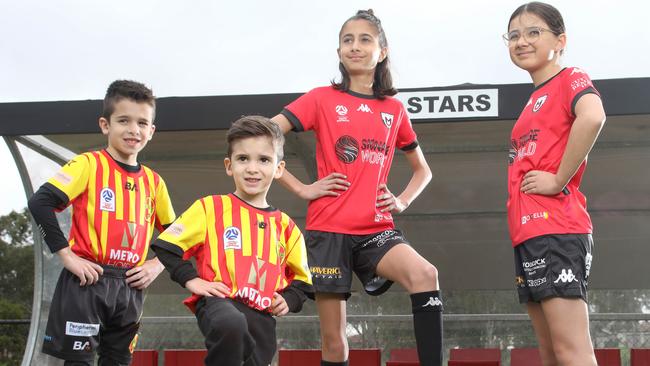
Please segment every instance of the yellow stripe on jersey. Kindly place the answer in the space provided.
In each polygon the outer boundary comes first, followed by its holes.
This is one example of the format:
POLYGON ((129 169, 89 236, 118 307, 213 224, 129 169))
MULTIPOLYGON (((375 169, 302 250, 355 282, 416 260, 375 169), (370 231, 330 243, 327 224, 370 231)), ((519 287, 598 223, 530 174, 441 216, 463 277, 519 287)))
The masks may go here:
POLYGON ((269 251, 268 262, 274 265, 277 263, 277 249, 278 251, 277 244, 278 239, 277 236, 277 224, 275 218, 270 217, 270 225, 269 246, 269 251))
POLYGON ((206 222, 209 244, 210 242, 211 266, 215 273, 214 281, 222 281, 222 277, 220 271, 219 264, 219 239, 216 230, 214 199, 213 197, 206 197, 203 201, 205 206, 206 218, 206 222))
MULTIPOLYGON (((262 256, 263 254, 264 242, 265 236, 265 232, 264 228, 260 227, 260 225, 257 225, 257 231, 258 229, 257 238, 257 248, 255 254, 258 258, 262 256)), ((258 223, 264 222, 264 216, 261 214, 257 213, 256 218, 258 223)))
MULTIPOLYGON (((96 174, 89 174, 88 185, 88 203, 87 207, 88 229, 88 235, 90 239, 92 252, 95 258, 98 258, 99 248, 98 250, 97 235, 95 229, 95 210, 97 206, 96 197, 96 174)), ((89 167, 91 172, 96 172, 97 166, 97 162, 95 156, 91 153, 87 154, 89 162, 89 167)))
MULTIPOLYGON (((232 202, 230 197, 223 195, 225 196, 221 196, 222 200, 222 215, 223 229, 224 233, 228 227, 232 226, 232 202)), ((235 263, 235 257, 234 250, 224 250, 226 258, 226 262, 229 273, 231 278, 236 278, 235 263)), ((231 291, 231 296, 237 292, 237 288, 236 281, 233 281, 233 285, 231 291)))
MULTIPOLYGON (((128 190, 129 204, 129 216, 128 221, 134 223, 136 222, 135 213, 135 192, 131 189, 128 190)), ((135 183, 133 178, 129 176, 127 178, 127 182, 130 187, 133 187, 135 183)))
POLYGON ((242 234, 242 256, 251 256, 252 248, 252 241, 250 227, 250 222, 249 211, 245 206, 240 206, 241 236, 242 234))
POLYGON ((138 225, 145 225, 145 207, 147 195, 147 191, 144 185, 144 180, 142 176, 138 180, 137 190, 139 205, 139 210, 138 225))
MULTIPOLYGON (((147 233, 144 251, 144 253, 138 265, 143 264, 146 259, 149 247, 149 242, 153 235, 154 223, 156 222, 151 222, 151 220, 155 220, 155 215, 152 211, 154 207, 158 208, 154 205, 155 189, 155 183, 152 171, 148 167, 143 167, 145 174, 147 178, 148 187, 148 191, 149 195, 144 195, 146 200, 145 205, 145 210, 140 212, 147 211, 144 214, 144 220, 148 222, 143 222, 143 225, 147 225, 147 233)), ((141 177, 141 189, 144 188, 141 177)))
MULTIPOLYGON (((108 245, 108 232, 109 216, 109 212, 102 210, 101 215, 100 243, 102 252, 102 258, 106 258, 106 253, 108 245)), ((110 175, 108 162, 106 158, 103 154, 98 154, 99 158, 102 168, 102 188, 109 188, 109 177, 110 175)), ((114 190, 119 191, 119 187, 114 190)))
POLYGON ((123 188, 122 176, 120 172, 116 170, 115 175, 116 198, 116 202, 115 219, 118 220, 123 220, 124 212, 124 205, 123 188))

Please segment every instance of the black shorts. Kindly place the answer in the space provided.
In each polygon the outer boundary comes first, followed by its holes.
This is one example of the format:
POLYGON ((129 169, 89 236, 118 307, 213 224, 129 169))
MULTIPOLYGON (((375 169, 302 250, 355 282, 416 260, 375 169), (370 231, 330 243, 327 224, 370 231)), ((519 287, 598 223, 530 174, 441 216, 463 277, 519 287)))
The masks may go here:
MULTIPOLYGON (((350 296, 352 281, 352 271, 356 274, 364 286, 367 293, 376 296, 381 294, 390 288, 392 282, 376 275, 376 267, 385 254, 393 247, 401 243, 409 244, 399 229, 391 229, 380 232, 366 235, 353 235, 337 233, 307 230, 305 238, 308 255, 308 260, 315 292, 344 294, 346 300, 350 296)), ((313 298, 312 294, 307 295, 313 298)))
POLYGON ((64 360, 94 362, 94 355, 97 351, 102 358, 113 360, 120 363, 129 364, 136 344, 144 300, 142 291, 128 286, 125 281, 127 269, 104 266, 103 274, 95 285, 80 286, 80 280, 73 274, 64 268, 59 277, 53 297, 46 328, 42 352, 64 360))
POLYGON ((197 302, 196 315, 199 327, 205 338, 205 343, 207 350, 207 355, 205 361, 205 365, 226 365, 265 366, 271 364, 277 347, 276 330, 275 332, 276 320, 270 314, 253 309, 238 301, 229 298, 205 297, 197 302))
POLYGON ((520 303, 537 302, 550 297, 576 297, 587 301, 587 295, 588 279, 592 260, 593 246, 593 240, 591 234, 556 234, 552 235, 544 235, 527 240, 514 248, 515 268, 515 282, 517 287, 520 303))

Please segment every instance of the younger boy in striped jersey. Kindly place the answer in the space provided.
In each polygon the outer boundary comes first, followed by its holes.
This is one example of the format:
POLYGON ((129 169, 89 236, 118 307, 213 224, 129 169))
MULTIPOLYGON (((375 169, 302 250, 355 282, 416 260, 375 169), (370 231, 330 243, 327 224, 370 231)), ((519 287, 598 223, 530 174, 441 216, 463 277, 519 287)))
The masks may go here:
POLYGON ((154 225, 161 231, 174 221, 175 216, 165 183, 159 175, 137 161, 138 154, 152 137, 154 132, 155 98, 149 88, 138 82, 119 80, 110 85, 105 96, 103 112, 98 125, 109 140, 105 150, 83 153, 72 159, 39 189, 29 201, 29 207, 44 236, 45 241, 51 251, 58 254, 64 266, 54 292, 44 339, 43 352, 64 360, 66 365, 94 365, 94 352, 99 353, 99 365, 129 365, 136 342, 144 298, 143 292, 164 268, 157 258, 146 260, 154 225), (64 237, 54 213, 72 204, 72 221, 69 240, 64 237))
POLYGON ((280 177, 284 170, 283 151, 284 136, 278 126, 264 116, 245 116, 234 122, 227 134, 228 154, 224 161, 227 174, 233 178, 235 185, 234 193, 204 197, 198 200, 173 223, 153 244, 153 248, 173 279, 193 294, 184 302, 195 314, 208 351, 204 364, 222 366, 269 365, 276 351, 275 316, 285 315, 288 311, 299 312, 306 298, 304 291, 311 291, 311 275, 308 268, 306 250, 302 234, 293 221, 284 213, 269 205, 266 197, 272 181, 280 177), (187 260, 195 256, 197 269, 187 260))

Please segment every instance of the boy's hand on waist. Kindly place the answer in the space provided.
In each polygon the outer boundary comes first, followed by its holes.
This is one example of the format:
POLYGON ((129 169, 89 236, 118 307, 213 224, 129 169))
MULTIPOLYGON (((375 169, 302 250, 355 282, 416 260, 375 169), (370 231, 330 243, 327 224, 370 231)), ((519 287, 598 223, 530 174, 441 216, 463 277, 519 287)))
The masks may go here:
POLYGON ((327 176, 309 185, 304 185, 297 195, 302 198, 309 201, 317 199, 324 196, 338 196, 340 195, 339 191, 346 191, 351 184, 345 175, 340 173, 332 173, 327 176))
POLYGON ((68 247, 67 247, 56 252, 59 256, 65 268, 80 279, 80 286, 83 286, 95 284, 103 273, 103 268, 98 264, 78 256, 68 247))
POLYGON ((275 292, 273 296, 272 305, 271 303, 272 310, 272 314, 279 317, 285 315, 289 312, 288 303, 287 305, 286 301, 279 293, 275 292))
POLYGON ((202 296, 224 298, 229 296, 231 290, 227 286, 221 282, 212 282, 204 280, 199 277, 193 279, 186 282, 185 286, 188 290, 194 294, 202 296))
POLYGON ((164 269, 164 267, 157 258, 153 258, 153 259, 145 261, 142 266, 139 266, 132 268, 126 272, 127 277, 126 282, 131 287, 142 290, 148 287, 164 269))

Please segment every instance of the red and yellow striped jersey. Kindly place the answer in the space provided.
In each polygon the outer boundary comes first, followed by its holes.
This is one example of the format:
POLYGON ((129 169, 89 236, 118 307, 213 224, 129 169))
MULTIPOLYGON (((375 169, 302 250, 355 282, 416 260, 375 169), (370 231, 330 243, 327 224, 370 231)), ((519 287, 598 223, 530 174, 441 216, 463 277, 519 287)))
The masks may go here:
MULTIPOLYGON (((302 233, 288 215, 274 208, 264 209, 253 207, 232 194, 208 196, 198 200, 173 223, 158 239, 179 247, 184 253, 184 260, 195 256, 199 275, 203 280, 224 282, 231 290, 230 297, 245 303, 252 308, 269 312, 274 292, 284 290, 294 279, 311 285, 311 275, 308 268, 306 249, 302 233)), ((194 295, 184 301, 193 312, 200 296, 194 295)))
POLYGON ((78 155, 61 168, 48 182, 65 194, 69 200, 68 205, 72 205, 72 220, 69 241, 72 251, 79 256, 97 263, 119 267, 132 267, 141 265, 145 261, 155 224, 161 232, 163 226, 173 222, 175 215, 164 180, 151 169, 142 165, 138 172, 129 172, 123 169, 105 150, 78 155))

